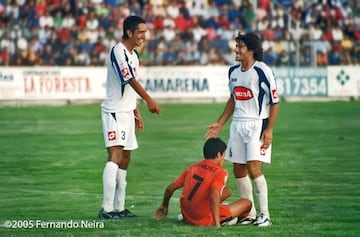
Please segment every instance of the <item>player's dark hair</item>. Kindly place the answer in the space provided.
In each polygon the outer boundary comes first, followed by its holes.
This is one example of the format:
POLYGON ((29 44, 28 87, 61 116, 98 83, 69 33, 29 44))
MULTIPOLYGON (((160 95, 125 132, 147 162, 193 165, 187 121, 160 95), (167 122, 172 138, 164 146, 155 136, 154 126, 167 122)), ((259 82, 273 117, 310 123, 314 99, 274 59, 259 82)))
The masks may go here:
POLYGON ((253 51, 254 59, 258 61, 263 61, 263 52, 262 43, 260 37, 260 36, 255 33, 250 33, 242 34, 244 33, 239 33, 237 37, 235 39, 238 44, 241 40, 244 43, 249 50, 253 51))
POLYGON ((219 138, 209 138, 205 143, 203 147, 203 154, 205 159, 215 159, 218 153, 224 153, 226 149, 226 143, 222 140, 219 138))
POLYGON ((146 21, 142 18, 138 16, 132 15, 133 16, 129 16, 124 20, 123 25, 123 34, 122 39, 124 40, 129 38, 127 31, 130 30, 131 32, 135 32, 136 29, 139 24, 144 23, 146 24, 146 21))

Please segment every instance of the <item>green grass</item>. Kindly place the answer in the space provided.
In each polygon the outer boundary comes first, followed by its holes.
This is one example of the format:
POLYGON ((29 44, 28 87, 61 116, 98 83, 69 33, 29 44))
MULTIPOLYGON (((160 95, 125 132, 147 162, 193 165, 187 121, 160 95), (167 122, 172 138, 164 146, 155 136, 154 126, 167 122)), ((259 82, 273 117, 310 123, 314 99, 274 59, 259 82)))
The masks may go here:
MULTIPOLYGON (((360 102, 292 103, 281 103, 279 116, 274 134, 273 155, 272 165, 263 167, 269 186, 269 204, 273 222, 270 228, 258 228, 251 226, 230 226, 218 229, 195 227, 177 222, 179 192, 175 193, 175 197, 171 200, 169 216, 163 221, 157 224, 152 218, 153 213, 160 203, 164 189, 187 165, 202 158, 202 148, 206 126, 215 121, 223 109, 224 104, 163 104, 161 116, 151 114, 141 105, 142 114, 145 119, 145 132, 137 134, 140 148, 134 152, 128 174, 127 205, 132 211, 142 217, 126 220, 101 222, 96 218, 102 199, 102 173, 106 157, 106 151, 103 144, 99 105, 85 105, 52 107, 0 108, 0 224, 7 220, 25 222, 39 220, 43 223, 54 221, 76 222, 82 220, 103 225, 103 228, 24 228, 16 229, 0 227, 0 236, 160 236, 206 236, 287 237, 358 236, 360 232, 360 189, 359 185, 360 163, 360 102)), ((230 174, 229 185, 233 192, 230 201, 238 198, 230 164, 224 163, 230 174)), ((228 123, 221 135, 226 141, 228 137, 228 123)))

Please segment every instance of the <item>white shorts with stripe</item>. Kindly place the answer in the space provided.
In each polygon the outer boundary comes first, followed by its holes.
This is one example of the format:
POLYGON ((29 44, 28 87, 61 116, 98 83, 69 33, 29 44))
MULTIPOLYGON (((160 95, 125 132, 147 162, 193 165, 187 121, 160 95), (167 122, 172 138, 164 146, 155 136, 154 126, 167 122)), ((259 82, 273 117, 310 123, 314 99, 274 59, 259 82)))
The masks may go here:
POLYGON ((230 126, 230 132, 228 144, 226 152, 226 160, 227 160, 233 163, 245 164, 249 161, 254 160, 262 161, 262 162, 270 164, 271 162, 271 145, 266 149, 263 148, 260 138, 263 127, 264 120, 255 120, 235 121, 233 120, 230 126))
POLYGON ((134 150, 138 148, 137 138, 135 132, 135 119, 133 111, 129 112, 121 112, 115 113, 111 112, 104 112, 102 109, 101 113, 103 132, 105 144, 105 147, 119 146, 123 146, 123 150, 134 150))

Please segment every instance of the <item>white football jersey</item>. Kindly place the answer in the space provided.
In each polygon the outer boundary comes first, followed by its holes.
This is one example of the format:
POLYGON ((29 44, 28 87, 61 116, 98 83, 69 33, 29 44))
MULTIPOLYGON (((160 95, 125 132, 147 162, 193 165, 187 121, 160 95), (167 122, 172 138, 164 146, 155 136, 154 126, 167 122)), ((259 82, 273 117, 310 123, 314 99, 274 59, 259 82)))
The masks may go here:
POLYGON ((121 41, 114 46, 110 50, 107 61, 107 73, 106 90, 106 94, 105 98, 102 103, 102 107, 105 112, 127 112, 132 111, 136 108, 137 100, 138 96, 136 92, 131 86, 129 82, 132 78, 136 79, 139 68, 139 59, 135 49, 130 52, 126 49, 121 41))
POLYGON ((277 89, 276 84, 272 70, 263 62, 259 61, 256 61, 251 68, 246 71, 241 71, 241 64, 233 65, 229 70, 229 90, 233 97, 235 104, 233 115, 233 120, 267 119, 269 116, 270 105, 278 103, 279 99, 277 95, 277 89))

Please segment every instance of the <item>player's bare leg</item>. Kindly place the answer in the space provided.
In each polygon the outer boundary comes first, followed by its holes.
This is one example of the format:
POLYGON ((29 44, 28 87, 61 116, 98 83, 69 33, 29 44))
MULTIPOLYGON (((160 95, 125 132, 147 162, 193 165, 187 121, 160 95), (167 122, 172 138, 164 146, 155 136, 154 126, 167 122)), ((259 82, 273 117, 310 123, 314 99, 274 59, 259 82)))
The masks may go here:
POLYGON ((245 217, 247 216, 251 209, 252 205, 251 201, 247 199, 241 199, 228 205, 229 209, 230 210, 233 217, 241 217, 239 218, 245 217))
POLYGON ((224 225, 232 225, 240 222, 238 221, 241 220, 248 216, 252 206, 252 202, 250 200, 246 199, 241 199, 239 200, 234 202, 226 205, 228 209, 229 209, 231 213, 232 219, 228 219, 222 222, 221 224, 224 225))

